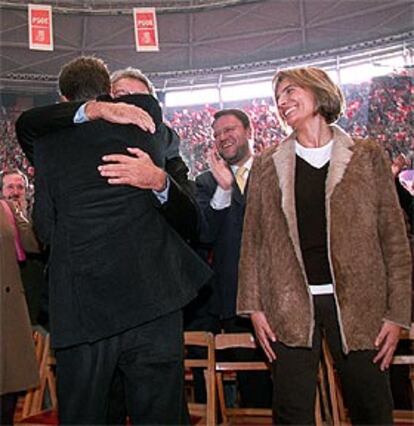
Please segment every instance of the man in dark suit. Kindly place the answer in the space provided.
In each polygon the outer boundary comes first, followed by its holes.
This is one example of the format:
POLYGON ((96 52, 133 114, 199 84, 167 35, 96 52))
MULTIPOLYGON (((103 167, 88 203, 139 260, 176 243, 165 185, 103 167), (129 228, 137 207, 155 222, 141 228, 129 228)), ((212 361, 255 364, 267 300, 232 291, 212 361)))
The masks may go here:
POLYGON ((127 68, 115 72, 111 77, 111 93, 114 98, 123 98, 114 100, 108 94, 102 95, 96 100, 84 101, 92 96, 93 91, 83 89, 83 93, 73 92, 79 88, 69 82, 67 86, 63 88, 73 102, 65 102, 52 106, 35 108, 20 117, 17 123, 16 130, 19 142, 29 161, 33 163, 33 149, 35 141, 45 135, 77 124, 100 119, 119 124, 133 124, 144 130, 156 131, 155 137, 157 141, 163 145, 164 156, 163 167, 148 163, 143 156, 137 158, 132 151, 126 155, 119 155, 115 157, 107 156, 112 164, 104 164, 100 170, 101 175, 107 176, 110 184, 126 184, 142 188, 146 188, 154 184, 154 178, 161 175, 160 168, 165 170, 164 178, 168 188, 163 195, 165 201, 160 208, 164 217, 186 241, 192 242, 198 239, 198 212, 197 205, 193 196, 194 190, 194 182, 188 179, 188 168, 179 153, 180 140, 175 131, 162 123, 155 129, 153 121, 146 111, 138 106, 124 103, 125 95, 141 93, 155 95, 155 91, 151 82, 140 70, 133 68, 127 68))
MULTIPOLYGON (((183 386, 183 353, 181 308, 195 296, 198 289, 210 278, 210 272, 165 220, 160 211, 160 202, 149 188, 159 192, 165 189, 167 178, 161 167, 165 159, 163 146, 150 134, 134 126, 116 125, 99 120, 50 133, 38 139, 33 147, 36 171, 35 219, 41 238, 52 246, 49 266, 51 333, 57 361, 57 375, 60 422, 72 424, 94 424, 105 423, 109 389, 115 369, 122 372, 129 415, 134 424, 180 424, 188 422, 183 386), (158 167, 145 190, 123 185, 110 186, 97 170, 103 156, 114 153, 126 153, 129 146, 152 169, 158 167)), ((75 93, 89 84, 95 89, 86 96, 92 98, 109 91, 109 75, 103 63, 95 58, 80 58, 65 66, 60 75, 60 87, 68 87, 62 81, 68 80, 75 85, 75 93)), ((161 123, 161 112, 155 98, 145 95, 134 95, 124 99, 148 111, 157 126, 161 123)), ((24 116, 18 125, 20 130, 25 121, 24 116)))
MULTIPOLYGON (((238 281, 238 268, 245 204, 245 192, 248 175, 253 161, 252 147, 250 141, 252 137, 252 130, 249 118, 244 112, 238 109, 225 109, 215 113, 213 126, 214 145, 209 154, 210 170, 199 176, 196 180, 196 198, 202 213, 200 241, 211 248, 212 256, 212 267, 215 273, 215 291, 218 295, 219 303, 218 311, 220 320, 217 328, 221 328, 226 332, 253 332, 252 325, 249 319, 236 316, 236 305, 238 281)), ((255 372, 238 374, 238 381, 242 402, 245 406, 270 407, 272 394, 270 377, 267 373, 261 374, 255 372)), ((258 350, 254 355, 248 350, 235 352, 233 356, 239 359, 251 359, 255 357, 263 359, 263 354, 258 350)))

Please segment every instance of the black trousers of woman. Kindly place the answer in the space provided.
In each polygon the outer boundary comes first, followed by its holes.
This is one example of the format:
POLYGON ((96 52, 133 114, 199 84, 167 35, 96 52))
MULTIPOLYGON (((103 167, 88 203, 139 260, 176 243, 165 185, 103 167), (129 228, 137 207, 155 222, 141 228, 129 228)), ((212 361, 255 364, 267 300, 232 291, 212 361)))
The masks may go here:
POLYGON ((348 409, 353 425, 362 424, 392 424, 392 397, 389 382, 388 372, 383 372, 372 361, 377 351, 371 350, 352 351, 347 355, 343 354, 334 298, 333 295, 318 295, 314 297, 315 313, 315 328, 312 348, 303 348, 289 347, 279 342, 272 344, 278 359, 272 364, 272 371, 274 382, 273 414, 275 424, 314 424, 314 409, 316 393, 318 367, 321 356, 321 349, 322 337, 325 336, 337 370, 340 378, 345 405, 348 409))

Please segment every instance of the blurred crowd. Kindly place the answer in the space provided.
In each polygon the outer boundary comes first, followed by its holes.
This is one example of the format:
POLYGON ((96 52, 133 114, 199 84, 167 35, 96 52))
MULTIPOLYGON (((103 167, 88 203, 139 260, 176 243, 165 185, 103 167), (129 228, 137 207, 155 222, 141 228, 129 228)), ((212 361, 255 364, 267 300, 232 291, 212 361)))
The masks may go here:
MULTIPOLYGON (((347 107, 344 115, 339 121, 339 125, 352 135, 362 137, 370 137, 380 142, 393 159, 402 152, 412 164, 414 160, 414 114, 411 101, 414 94, 413 77, 399 75, 375 78, 370 82, 343 86, 347 107)), ((214 113, 221 108, 218 104, 178 109, 166 108, 166 119, 180 136, 182 155, 190 168, 192 178, 208 168, 206 152, 212 144, 211 125, 214 113)), ((236 106, 247 112, 251 119, 255 130, 254 149, 256 153, 278 142, 285 136, 274 113, 275 108, 273 98, 264 98, 223 105, 230 108, 236 106)), ((33 172, 17 143, 14 133, 14 122, 21 111, 11 108, 1 108, 1 118, 0 170, 16 167, 25 172, 31 181, 33 172)))
MULTIPOLYGON (((351 84, 343 86, 347 107, 344 115, 339 121, 339 125, 352 135, 364 138, 370 137, 379 141, 393 158, 403 152, 412 163, 414 156, 414 132, 412 124, 414 119, 411 101, 414 91, 413 78, 408 76, 390 77, 377 78, 360 84, 351 84)), ((193 176, 197 175, 208 168, 205 155, 211 143, 211 129, 212 117, 220 106, 206 105, 201 108, 187 108, 180 110, 167 110, 167 118, 173 127, 180 135, 182 153, 190 168, 193 176)), ((238 107, 247 112, 251 119, 255 130, 254 149, 257 153, 270 146, 278 143, 285 136, 274 113, 275 109, 273 98, 266 98, 243 102, 236 105, 230 104, 224 107, 238 107)))

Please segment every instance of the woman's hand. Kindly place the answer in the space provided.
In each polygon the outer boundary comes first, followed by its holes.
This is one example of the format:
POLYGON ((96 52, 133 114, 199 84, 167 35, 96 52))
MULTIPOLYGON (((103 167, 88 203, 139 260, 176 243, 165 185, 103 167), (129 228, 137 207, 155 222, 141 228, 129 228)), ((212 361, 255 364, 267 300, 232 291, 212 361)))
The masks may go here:
POLYGON ((380 368, 382 372, 388 369, 393 357, 394 352, 398 343, 401 329, 399 325, 386 321, 385 321, 375 341, 375 345, 379 350, 373 361, 375 363, 380 363, 380 368))
POLYGON ((265 353, 270 362, 276 361, 276 355, 271 346, 271 342, 275 342, 277 339, 275 334, 270 327, 270 326, 264 313, 260 311, 256 311, 251 314, 251 319, 255 332, 256 338, 257 338, 265 353))

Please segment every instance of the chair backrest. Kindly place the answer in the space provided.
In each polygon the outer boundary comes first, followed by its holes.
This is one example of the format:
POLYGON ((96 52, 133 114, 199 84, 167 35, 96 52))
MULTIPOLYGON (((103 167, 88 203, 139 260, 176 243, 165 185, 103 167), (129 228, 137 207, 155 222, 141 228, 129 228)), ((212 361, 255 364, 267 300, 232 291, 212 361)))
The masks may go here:
POLYGON ((190 415, 200 417, 200 421, 196 424, 205 424, 208 426, 216 426, 216 393, 215 370, 215 361, 214 338, 213 334, 211 333, 200 331, 188 331, 184 333, 184 342, 187 351, 191 347, 204 348, 204 356, 196 359, 190 358, 186 355, 184 363, 186 369, 200 368, 204 370, 204 375, 206 388, 207 400, 206 404, 202 404, 193 402, 188 403, 190 415))
MULTIPOLYGON (((414 364, 414 351, 413 351, 409 354, 400 355, 396 355, 393 357, 392 364, 395 365, 408 365, 413 366, 414 364)), ((414 323, 412 323, 410 328, 409 330, 405 329, 402 330, 400 334, 400 340, 408 340, 412 342, 414 341, 414 323)), ((410 380, 414 380, 413 376, 410 380)), ((413 385, 414 387, 414 382, 413 385)))
MULTIPOLYGON (((223 374, 241 371, 262 371, 270 369, 265 361, 216 361, 216 377, 219 405, 222 417, 223 424, 228 424, 232 418, 242 418, 245 420, 249 418, 261 418, 261 422, 271 423, 272 415, 271 409, 257 408, 246 408, 227 407, 225 399, 224 391, 223 374)), ((258 347, 252 334, 248 333, 224 333, 215 335, 215 345, 216 351, 243 348, 254 349, 258 347)))
MULTIPOLYGON (((394 355, 392 361, 392 365, 407 365, 409 368, 409 376, 411 384, 411 399, 414 395, 414 323, 412 323, 410 329, 408 330, 405 329, 401 331, 400 340, 404 340, 409 341, 408 349, 408 353, 404 354, 400 354, 394 355)), ((394 421, 397 425, 399 423, 410 424, 414 424, 414 410, 394 410, 394 421)), ((413 399, 411 402, 413 403, 413 399)))
POLYGON ((35 351, 39 366, 40 383, 38 387, 27 391, 24 397, 22 411, 22 421, 29 416, 35 415, 41 412, 46 408, 56 409, 57 407, 56 385, 54 367, 55 369, 55 359, 51 352, 50 345, 50 334, 44 335, 36 331, 33 335, 35 346, 35 351), (45 400, 47 394, 49 406, 45 408, 45 400))

